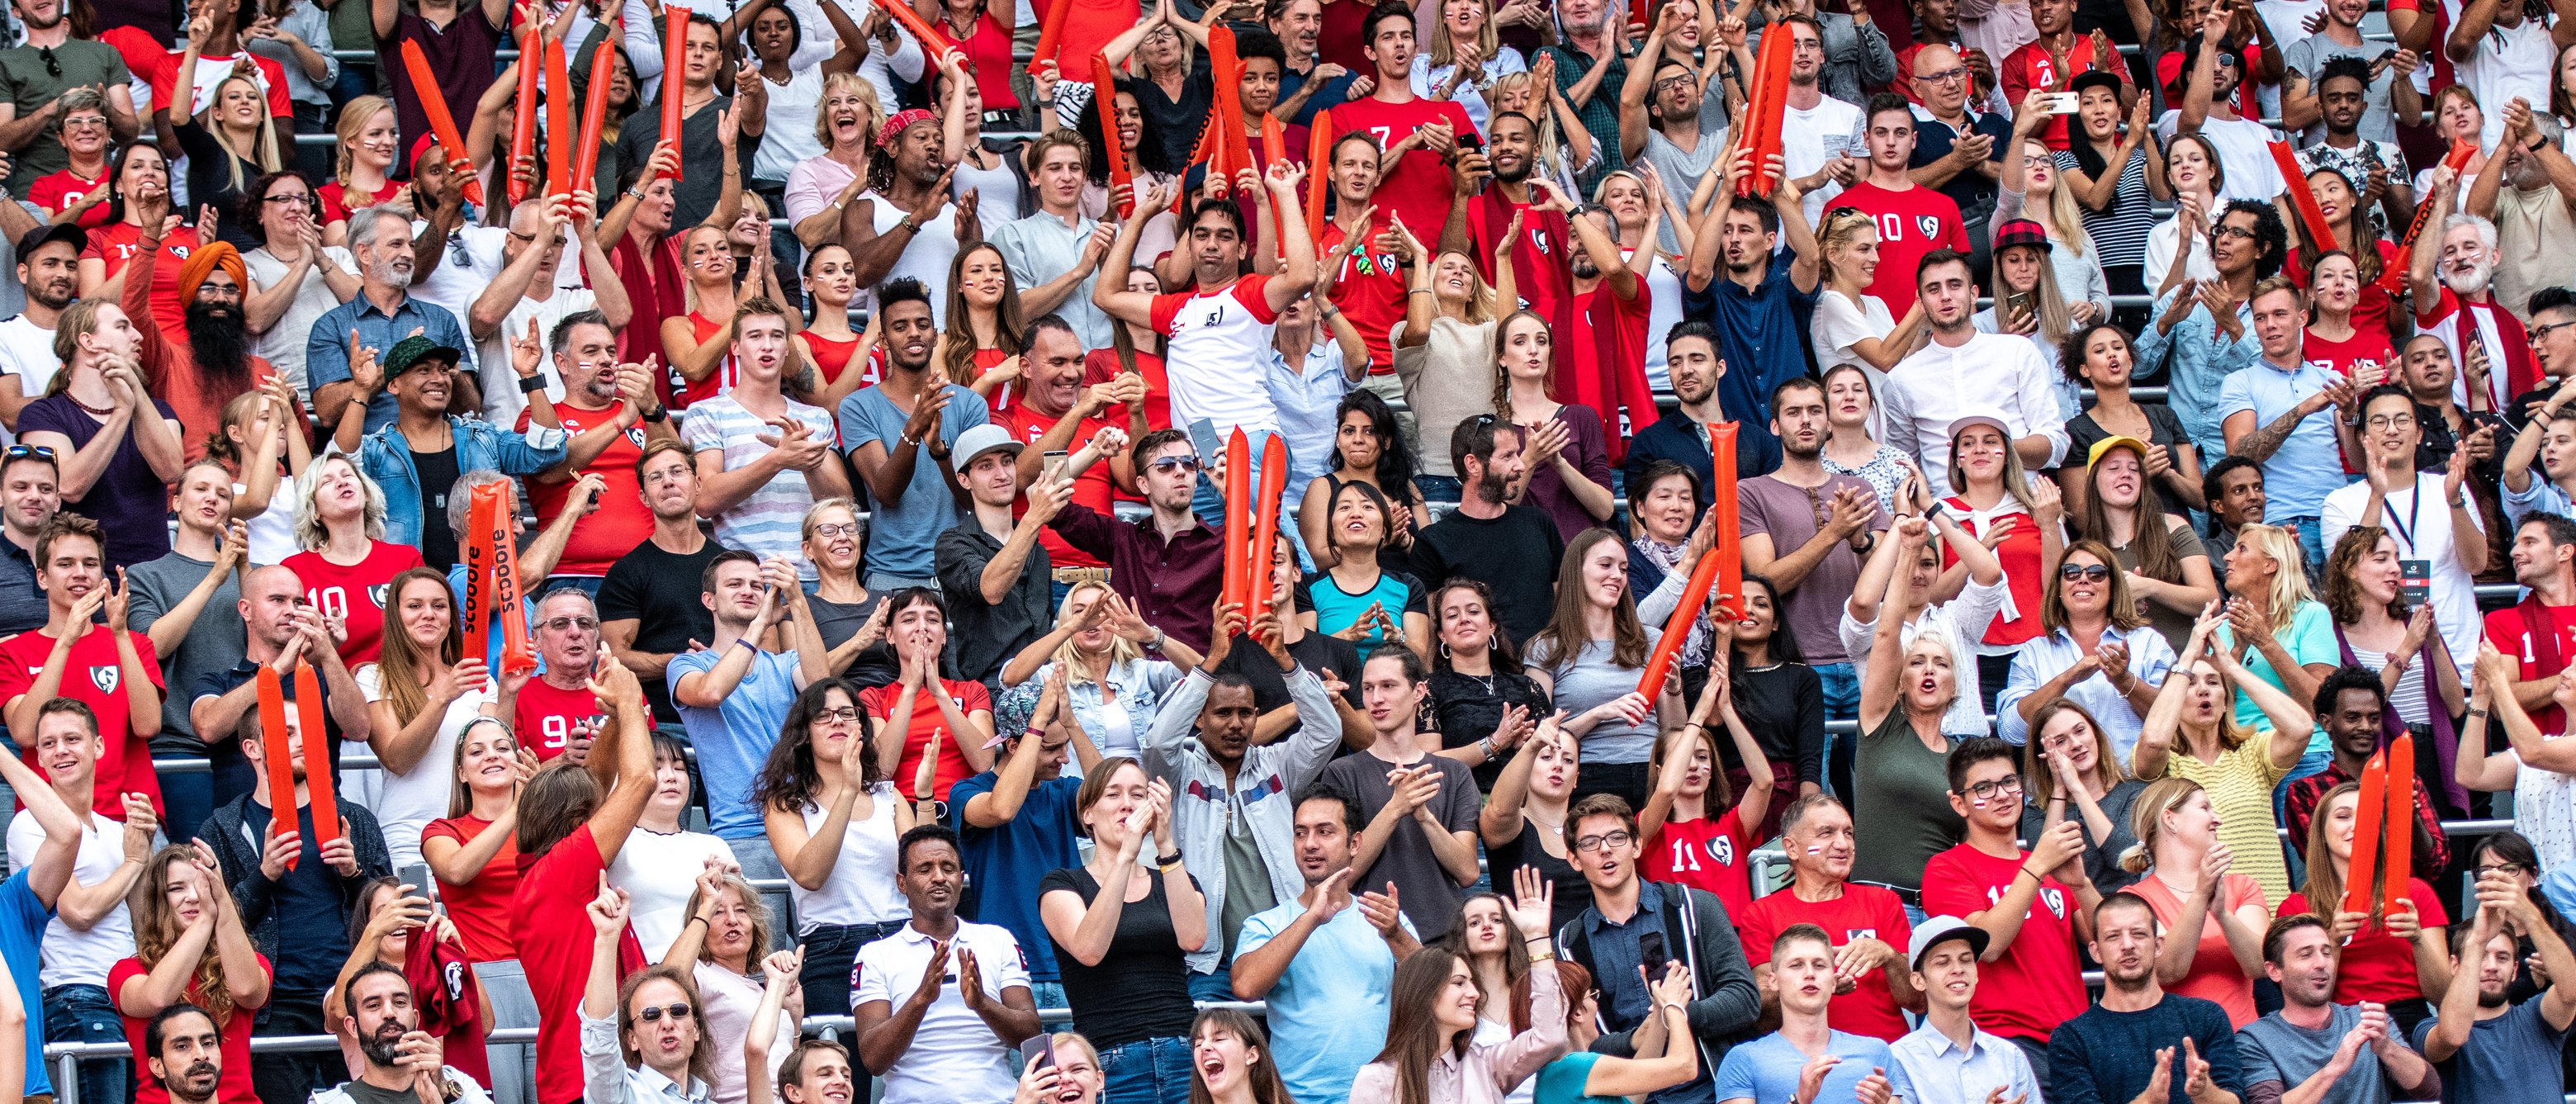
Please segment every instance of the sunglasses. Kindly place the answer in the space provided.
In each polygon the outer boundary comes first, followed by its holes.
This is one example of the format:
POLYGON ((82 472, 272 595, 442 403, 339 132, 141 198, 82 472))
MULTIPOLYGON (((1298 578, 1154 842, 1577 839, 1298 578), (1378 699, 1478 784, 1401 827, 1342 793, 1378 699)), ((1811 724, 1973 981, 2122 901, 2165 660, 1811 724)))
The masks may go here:
POLYGON ((0 457, 12 461, 31 457, 51 463, 57 463, 57 455, 53 448, 46 446, 34 446, 23 444, 10 444, 0 457))
POLYGON ((1153 462, 1149 467, 1158 474, 1168 474, 1177 468, 1185 473, 1197 473, 1200 469, 1200 464, 1195 458, 1183 457, 1164 457, 1153 462))
POLYGON ((51 47, 40 47, 38 53, 47 71, 48 77, 60 79, 63 75, 63 71, 55 54, 51 47))
POLYGON ((2100 582, 2110 577, 2111 569, 2105 565, 2099 564, 2084 565, 2064 564, 2059 570, 2059 579, 2069 582, 2080 580, 2100 582))
POLYGON ((692 1014, 692 1006, 685 1002, 677 1002, 666 1006, 647 1006, 636 1011, 636 1018, 639 1022, 648 1023, 657 1022, 667 1015, 676 1020, 689 1018, 692 1014))

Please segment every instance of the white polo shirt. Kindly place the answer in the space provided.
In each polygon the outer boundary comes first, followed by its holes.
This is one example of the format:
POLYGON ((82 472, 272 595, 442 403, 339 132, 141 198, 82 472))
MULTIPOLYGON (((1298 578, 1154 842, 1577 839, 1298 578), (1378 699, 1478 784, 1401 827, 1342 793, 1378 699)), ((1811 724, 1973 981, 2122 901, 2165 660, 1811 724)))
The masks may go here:
MULTIPOLYGON (((1005 1046, 978 1014, 968 1008, 957 987, 957 965, 953 951, 939 996, 925 1014, 908 1047, 884 1076, 883 1104, 939 1104, 959 1100, 1004 1100, 1016 1092, 1015 1049, 1005 1046)), ((935 941, 916 927, 908 924, 893 935, 867 944, 858 952, 853 1007, 879 1001, 897 1004, 912 998, 932 957, 935 941)), ((985 994, 997 1000, 1010 988, 1028 989, 1030 982, 1018 943, 1007 928, 960 921, 953 945, 973 952, 985 994)))

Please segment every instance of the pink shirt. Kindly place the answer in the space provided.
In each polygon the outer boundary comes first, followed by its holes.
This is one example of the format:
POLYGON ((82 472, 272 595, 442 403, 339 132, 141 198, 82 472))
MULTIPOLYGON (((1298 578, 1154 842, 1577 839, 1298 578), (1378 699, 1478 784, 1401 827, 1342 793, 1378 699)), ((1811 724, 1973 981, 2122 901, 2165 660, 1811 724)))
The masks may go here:
MULTIPOLYGON (((1529 972, 1532 1000, 1530 1012, 1531 1027, 1504 1042, 1471 1046, 1463 1057, 1445 1049, 1428 1072, 1428 1096, 1432 1104, 1501 1104, 1509 1092, 1566 1051, 1564 995, 1555 969, 1535 969, 1529 972)), ((1378 1061, 1362 1067, 1354 1077, 1347 1104, 1398 1104, 1396 1068, 1378 1061)))

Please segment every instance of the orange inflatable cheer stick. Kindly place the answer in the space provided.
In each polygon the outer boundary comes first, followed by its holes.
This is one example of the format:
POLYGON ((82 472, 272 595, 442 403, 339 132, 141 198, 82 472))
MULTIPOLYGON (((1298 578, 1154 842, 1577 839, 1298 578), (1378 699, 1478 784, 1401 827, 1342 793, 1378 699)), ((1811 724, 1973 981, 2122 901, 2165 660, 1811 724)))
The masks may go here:
MULTIPOLYGON (((271 793, 272 833, 293 830, 296 805, 282 683, 275 667, 262 663, 256 676, 260 726, 271 793)), ((300 855, 289 853, 285 860, 286 869, 293 870, 300 855)))
POLYGON ((466 199, 479 205, 485 202, 480 180, 475 174, 462 137, 449 110, 429 62, 417 41, 405 39, 400 48, 405 67, 436 140, 449 163, 450 169, 461 178, 463 195, 466 199))
MULTIPOLYGON (((2434 210, 2434 204, 2422 203, 2418 208, 2405 234, 2399 241, 2391 262, 2383 271, 2378 285, 2392 295, 2402 294, 2406 290, 2412 249, 2426 228, 2434 210)), ((2454 174, 2461 172, 2478 151, 2474 143, 2457 142, 2444 158, 2442 164, 2452 169, 2454 174)))
POLYGON ((1713 547, 1701 556, 1685 587, 1679 604, 1668 619, 1639 680, 1637 691, 1653 703, 1665 684, 1671 665, 1706 606, 1708 595, 1717 582, 1725 557, 1736 554, 1732 549, 1713 547))
MULTIPOLYGON (((664 10, 663 72, 660 90, 660 140, 670 142, 679 149, 681 142, 686 30, 690 15, 689 9, 666 4, 664 10)), ((901 10, 904 6, 899 1, 885 5, 891 10, 901 10)), ((679 173, 671 172, 662 175, 675 178, 679 173)))
POLYGON ((516 545, 513 529, 516 515, 511 484, 505 481, 476 487, 478 495, 488 491, 494 502, 494 526, 489 535, 492 549, 490 589, 493 613, 498 617, 502 633, 502 654, 494 667, 495 674, 516 674, 535 671, 538 662, 526 626, 526 614, 517 578, 516 545))
POLYGON ((299 726, 303 738, 306 778, 317 849, 340 838, 340 818, 337 812, 323 700, 314 667, 299 660, 294 675, 299 726))
POLYGON ((510 150, 511 162, 505 177, 505 195, 514 207, 526 197, 528 186, 514 171, 520 161, 533 155, 538 106, 539 74, 544 53, 540 45, 542 38, 538 19, 524 22, 517 72, 517 92, 510 150))
POLYGON ((2376 895, 2373 890, 2374 874, 2377 868, 2382 834, 2385 794, 2388 784, 2388 754, 2383 750, 2369 758, 2361 778, 2344 899, 2340 907, 2342 912, 2367 913, 2372 911, 2376 895))
POLYGON ((1093 103, 1100 122, 1102 138, 1113 194, 1123 185, 1129 198, 1119 204, 1118 214, 1121 219, 1128 217, 1141 197, 1135 195, 1132 171, 1127 160, 1127 152, 1120 143, 1116 120, 1114 72, 1104 55, 1095 53, 1091 59, 1091 80, 1094 94, 1093 103))
POLYGON ((2411 733, 2395 738, 2388 750, 2386 781, 2386 809, 2382 822, 2386 834, 2382 851, 2383 917, 2397 911, 2401 901, 2407 900, 2411 876, 2411 857, 2414 832, 2414 744, 2411 733))
MULTIPOLYGON (((1276 116, 1265 113, 1260 123, 1264 144, 1264 154, 1259 167, 1266 180, 1270 167, 1289 160, 1283 126, 1276 116)), ((1284 214, 1274 202, 1272 211, 1274 236, 1277 241, 1284 242, 1284 214)), ((1310 173, 1320 174, 1320 166, 1309 165, 1310 173)), ((1310 234, 1310 242, 1316 239, 1310 234)))
POLYGON ((1744 613, 1737 461, 1738 427, 1733 421, 1710 426, 1713 477, 1711 486, 1717 518, 1714 548, 1721 551, 1718 596, 1719 605, 1735 618, 1741 619, 1744 613))
POLYGON ((916 13, 905 0, 884 0, 879 7, 918 42, 934 67, 949 55, 964 53, 959 46, 916 13))
POLYGON ((1783 124, 1789 73, 1792 62, 1791 36, 1766 34, 1756 66, 1754 86, 1746 112, 1750 146, 1755 154, 1753 173, 1738 181, 1738 195, 1746 197, 1769 195, 1776 182, 1769 171, 1767 158, 1781 153, 1783 124))
POLYGON ((1273 433, 1266 441, 1263 449, 1262 466, 1252 539, 1245 551, 1245 572, 1248 597, 1247 626, 1272 610, 1273 592, 1271 565, 1278 529, 1279 504, 1284 494, 1289 465, 1287 450, 1282 436, 1273 433))
POLYGON ((1250 521, 1246 508, 1251 497, 1250 470, 1250 450, 1246 436, 1239 426, 1232 431, 1226 448, 1224 551, 1221 600, 1229 605, 1245 603, 1250 589, 1246 538, 1250 521))
MULTIPOLYGON (((1309 171, 1307 202, 1304 214, 1310 240, 1321 252, 1330 174, 1331 149, 1333 142, 1329 108, 1317 113, 1310 130, 1308 167, 1309 171)), ((1364 243, 1354 249, 1365 251, 1364 243)))
POLYGON ((545 106, 548 132, 547 193, 550 197, 568 196, 573 189, 573 152, 577 139, 568 62, 563 43, 557 39, 544 42, 545 106))
POLYGON ((601 146, 610 85, 614 72, 613 52, 615 48, 613 41, 604 41, 595 53, 584 104, 584 111, 575 165, 567 186, 574 190, 595 186, 599 151, 601 146))
POLYGON ((2267 143, 2269 154, 2282 179, 2285 191, 2301 221, 2301 230, 2320 252, 2338 248, 2332 229, 2306 180, 2306 175, 2299 167, 2291 147, 2287 142, 2274 141, 2267 143))
POLYGON ((1245 168, 1258 168, 1251 157, 1240 93, 1242 68, 1231 29, 1221 23, 1209 30, 1212 71, 1218 77, 1214 96, 1222 143, 1223 171, 1229 179, 1245 168))
POLYGON ((466 573, 464 583, 462 629, 465 639, 477 642, 477 649, 488 638, 491 597, 492 534, 496 526, 495 502, 480 486, 470 492, 468 523, 463 545, 466 573))
MULTIPOLYGON (((1062 32, 1069 13, 1072 0, 1054 0, 1043 14, 1039 38, 1027 67, 1027 72, 1033 77, 1038 74, 1043 63, 1057 60, 1062 32)), ((904 0, 887 0, 898 4, 904 0)), ((1063 75, 1059 65, 1059 76, 1063 75)))

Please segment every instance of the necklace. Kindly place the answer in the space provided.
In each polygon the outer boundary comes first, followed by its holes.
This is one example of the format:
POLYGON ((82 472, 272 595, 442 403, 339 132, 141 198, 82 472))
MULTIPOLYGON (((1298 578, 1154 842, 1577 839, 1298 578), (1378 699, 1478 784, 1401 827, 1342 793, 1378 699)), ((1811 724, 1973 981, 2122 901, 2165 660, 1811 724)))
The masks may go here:
POLYGON ((113 404, 104 408, 91 406, 67 390, 63 394, 78 407, 85 412, 95 417, 103 419, 111 417, 115 412, 113 404))

